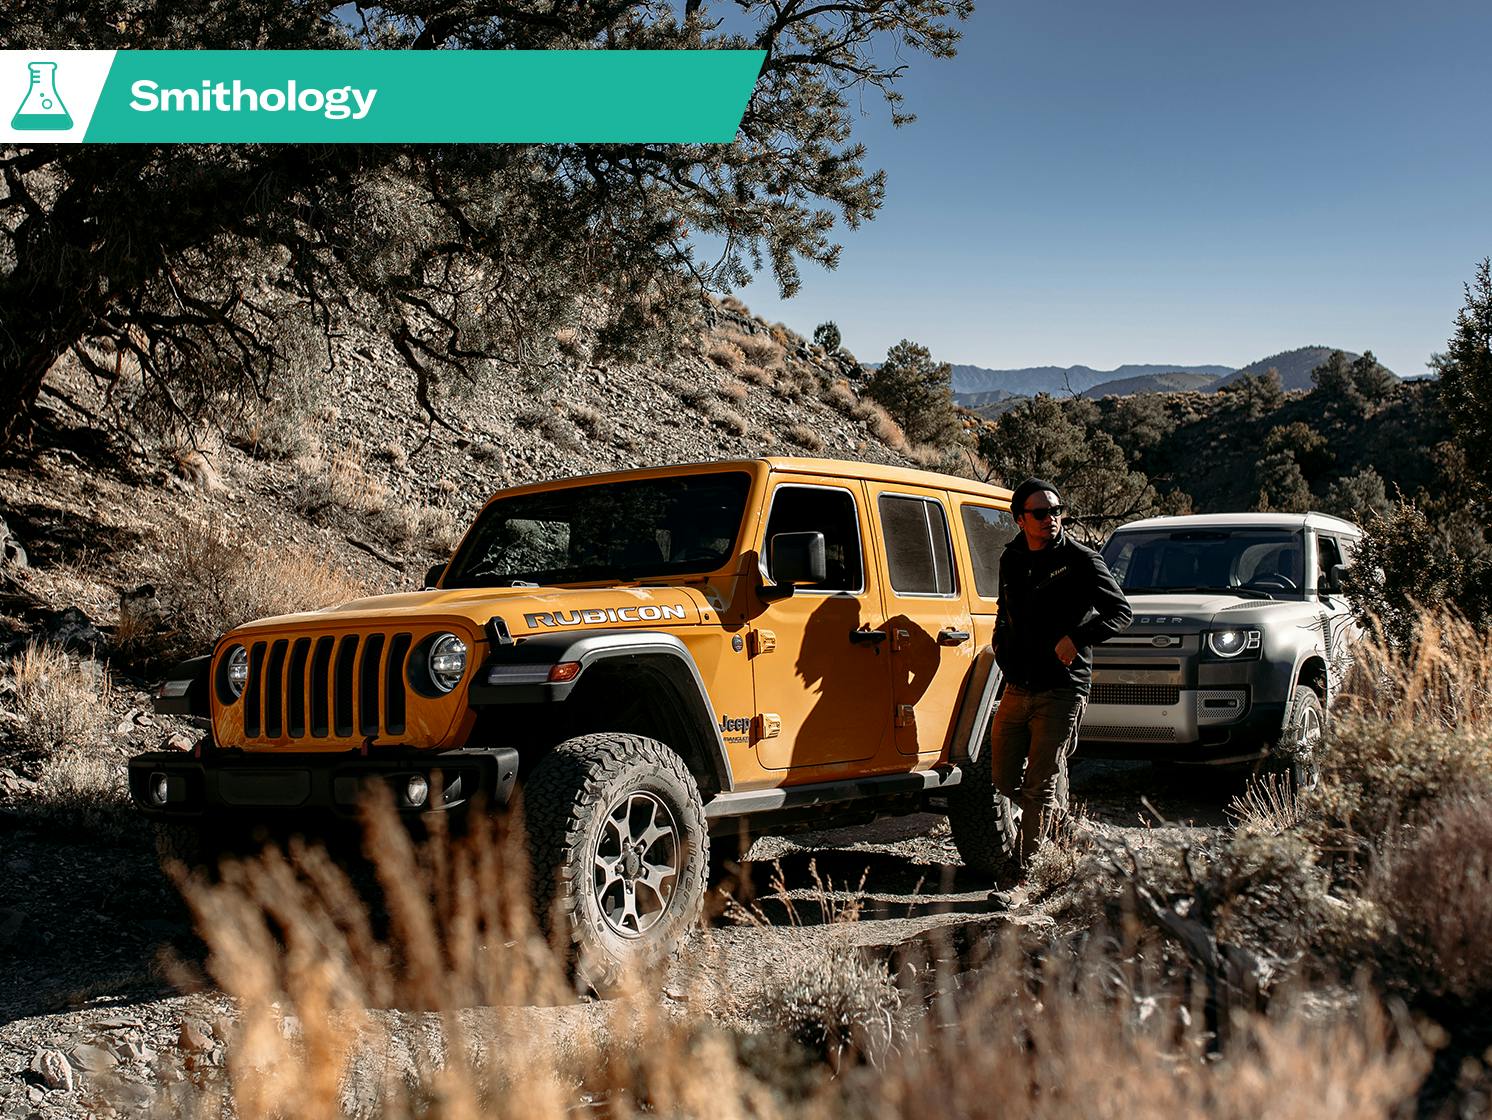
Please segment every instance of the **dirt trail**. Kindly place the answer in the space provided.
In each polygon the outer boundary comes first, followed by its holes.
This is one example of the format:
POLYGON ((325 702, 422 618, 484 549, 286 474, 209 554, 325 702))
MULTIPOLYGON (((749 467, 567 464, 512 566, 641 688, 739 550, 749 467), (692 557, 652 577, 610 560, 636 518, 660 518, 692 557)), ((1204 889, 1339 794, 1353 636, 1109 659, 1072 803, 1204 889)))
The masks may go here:
MULTIPOLYGON (((231 1002, 211 990, 182 996, 171 983, 169 961, 199 966, 201 950, 184 907, 141 838, 109 846, 82 836, 42 835, 0 818, 0 1118, 72 1115, 87 1104, 85 1094, 41 1091, 39 1077, 26 1071, 40 1046, 78 1055, 73 1064, 103 1063, 128 1094, 145 1092, 157 1075, 149 1058, 183 1046, 182 1022, 190 1019, 210 1028, 201 1061, 221 1060, 221 1041, 211 1037, 212 1022, 231 1013, 231 1002)), ((915 940, 1005 922, 1050 923, 1040 912, 993 913, 985 898, 990 884, 961 868, 943 817, 919 815, 850 828, 757 841, 737 894, 748 901, 756 919, 743 922, 739 911, 716 915, 659 996, 665 1000, 711 999, 710 989, 730 1004, 759 989, 767 970, 815 953, 862 949, 888 952, 915 940), (837 921, 850 906, 859 910, 855 921, 837 921), (788 889, 773 891, 778 874, 788 889)), ((1183 843, 1220 827, 1239 781, 1203 773, 1162 771, 1143 764, 1079 761, 1073 770, 1072 795, 1097 831, 1139 847, 1183 843), (1159 825, 1142 798, 1171 823, 1159 825)), ((535 1029, 562 1031, 582 1019, 596 1025, 606 1019, 605 1005, 584 1002, 574 1007, 531 1009, 535 1029)), ((91 1074, 85 1069, 79 1079, 86 1094, 91 1074)))

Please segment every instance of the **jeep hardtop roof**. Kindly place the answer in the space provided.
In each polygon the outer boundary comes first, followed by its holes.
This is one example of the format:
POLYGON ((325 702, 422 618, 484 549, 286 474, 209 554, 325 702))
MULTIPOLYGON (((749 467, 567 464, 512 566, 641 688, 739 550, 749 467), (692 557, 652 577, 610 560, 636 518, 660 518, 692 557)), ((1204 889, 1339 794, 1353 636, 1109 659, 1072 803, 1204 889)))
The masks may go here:
POLYGON ((753 459, 707 461, 571 476, 510 487, 499 492, 504 496, 541 491, 557 487, 711 472, 734 469, 744 470, 754 475, 767 471, 820 475, 826 478, 850 478, 935 488, 996 501, 1007 505, 1013 493, 1010 489, 959 477, 916 468, 839 459, 781 456, 767 456, 753 459))
POLYGON ((1235 528, 1263 528, 1302 529, 1306 526, 1360 537, 1361 529, 1350 521, 1313 511, 1304 513, 1263 512, 1241 513, 1222 513, 1153 517, 1129 522, 1115 529, 1114 533, 1140 529, 1235 528))

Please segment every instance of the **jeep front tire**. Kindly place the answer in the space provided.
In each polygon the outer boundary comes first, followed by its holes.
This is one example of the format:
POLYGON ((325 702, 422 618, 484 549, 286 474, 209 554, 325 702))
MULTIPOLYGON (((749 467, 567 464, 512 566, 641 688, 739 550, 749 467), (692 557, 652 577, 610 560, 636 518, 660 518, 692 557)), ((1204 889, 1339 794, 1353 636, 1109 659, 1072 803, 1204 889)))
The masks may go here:
POLYGON ((709 865, 709 841, 700 790, 681 758, 664 744, 645 737, 616 733, 584 735, 561 743, 539 761, 522 790, 532 869, 535 902, 542 927, 573 959, 578 978, 601 993, 615 988, 628 968, 653 964, 673 951, 701 914, 709 865))

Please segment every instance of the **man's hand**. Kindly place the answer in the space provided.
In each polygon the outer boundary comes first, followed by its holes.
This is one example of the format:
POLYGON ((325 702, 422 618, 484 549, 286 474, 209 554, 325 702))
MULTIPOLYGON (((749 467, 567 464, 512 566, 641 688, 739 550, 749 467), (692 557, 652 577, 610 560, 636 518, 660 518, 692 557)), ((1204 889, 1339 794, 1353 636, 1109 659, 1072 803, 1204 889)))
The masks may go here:
POLYGON ((1077 656, 1078 651, 1071 638, 1065 636, 1055 645, 1055 652, 1058 659, 1066 666, 1070 666, 1077 656))

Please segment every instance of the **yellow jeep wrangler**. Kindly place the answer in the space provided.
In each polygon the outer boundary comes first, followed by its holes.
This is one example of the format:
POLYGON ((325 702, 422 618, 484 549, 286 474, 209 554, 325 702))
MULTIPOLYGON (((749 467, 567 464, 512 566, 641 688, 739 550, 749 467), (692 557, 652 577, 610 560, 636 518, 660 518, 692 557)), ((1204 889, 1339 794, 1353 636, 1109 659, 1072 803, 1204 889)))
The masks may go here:
POLYGON ((223 635, 212 654, 180 665, 158 689, 159 710, 208 718, 212 731, 192 753, 147 753, 130 762, 131 796, 140 809, 160 821, 248 831, 267 815, 351 815, 367 782, 387 783, 402 810, 413 815, 522 800, 539 914, 566 927, 585 973, 604 981, 633 958, 667 950, 701 913, 711 838, 934 809, 947 811, 965 863, 998 875, 1014 838, 1009 806, 992 789, 985 741, 999 677, 991 653, 1000 551, 1015 533, 1005 489, 924 471, 828 460, 775 458, 628 471, 515 487, 491 498, 448 562, 431 570, 423 591, 366 598, 326 610, 254 621, 223 635))

